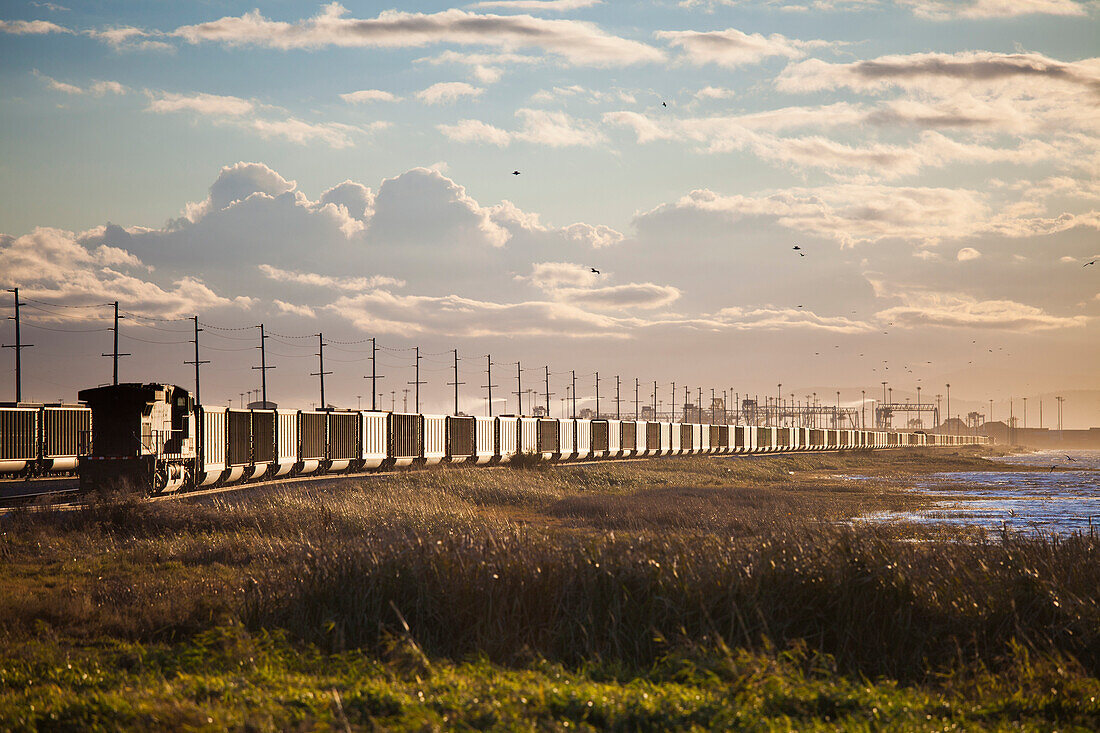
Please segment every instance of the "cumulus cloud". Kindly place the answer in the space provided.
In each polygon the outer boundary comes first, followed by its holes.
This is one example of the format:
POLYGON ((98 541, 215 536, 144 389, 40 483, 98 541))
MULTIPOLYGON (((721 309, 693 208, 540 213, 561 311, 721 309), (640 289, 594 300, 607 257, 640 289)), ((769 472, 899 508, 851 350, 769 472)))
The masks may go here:
POLYGON ((966 328, 997 329, 1023 332, 1084 327, 1091 320, 1086 316, 1060 316, 1049 314, 1040 308, 1010 300, 980 300, 964 294, 917 291, 901 294, 905 304, 880 311, 876 316, 880 321, 904 328, 918 328, 932 326, 966 328))
POLYGON ((693 96, 698 99, 705 100, 730 99, 738 95, 731 89, 711 86, 707 86, 697 91, 693 96))
POLYGON ((6 20, 0 20, 0 33, 15 35, 41 35, 55 33, 62 33, 66 34, 73 33, 73 31, 57 24, 48 21, 36 20, 31 21, 17 20, 8 21, 6 20))
POLYGON ((983 254, 979 251, 970 247, 965 247, 958 250, 956 257, 957 261, 964 262, 979 259, 983 254))
POLYGON ((447 138, 455 142, 466 143, 481 143, 505 147, 510 144, 513 135, 509 132, 479 120, 463 119, 452 125, 444 124, 436 126, 447 138))
POLYGON ((788 38, 780 34, 765 36, 759 33, 747 34, 733 27, 722 31, 660 31, 655 34, 657 38, 668 41, 671 46, 679 48, 684 52, 686 60, 696 65, 714 64, 731 68, 744 65, 758 63, 769 57, 801 58, 805 56, 808 49, 826 47, 833 44, 822 41, 804 41, 788 38))
POLYGON ((190 43, 215 42, 230 45, 255 45, 283 49, 310 49, 330 46, 351 47, 404 48, 443 43, 461 45, 492 46, 506 50, 521 48, 537 49, 575 65, 616 66, 662 60, 662 51, 645 44, 606 33, 593 24, 572 20, 536 18, 528 15, 499 16, 452 9, 436 13, 411 13, 392 10, 382 12, 376 17, 363 19, 347 17, 347 9, 334 2, 323 7, 319 14, 311 18, 294 22, 273 21, 254 11, 236 17, 230 16, 204 23, 179 27, 172 33, 190 43))
POLYGON ((398 101, 400 98, 387 91, 376 89, 367 89, 338 95, 346 102, 356 104, 376 101, 389 102, 398 101))
POLYGON ((278 299, 274 299, 273 302, 279 312, 306 318, 314 319, 317 317, 314 308, 308 306, 295 304, 278 299))
POLYGON ((427 104, 450 104, 464 97, 477 97, 483 93, 484 89, 462 82, 442 82, 431 85, 427 88, 416 93, 416 97, 421 101, 427 104))
MULTIPOLYGON (((220 307, 250 307, 252 299, 245 297, 228 298, 219 295, 198 278, 186 275, 167 286, 149 280, 138 274, 149 271, 136 256, 120 248, 96 243, 103 230, 94 230, 83 235, 64 230, 39 227, 29 234, 18 237, 0 234, 0 256, 5 264, 0 280, 5 287, 18 286, 26 297, 44 298, 70 305, 88 305, 116 300, 125 302, 127 310, 148 316, 172 318, 220 307)), ((67 312, 58 318, 97 318, 94 308, 79 312, 67 312)))

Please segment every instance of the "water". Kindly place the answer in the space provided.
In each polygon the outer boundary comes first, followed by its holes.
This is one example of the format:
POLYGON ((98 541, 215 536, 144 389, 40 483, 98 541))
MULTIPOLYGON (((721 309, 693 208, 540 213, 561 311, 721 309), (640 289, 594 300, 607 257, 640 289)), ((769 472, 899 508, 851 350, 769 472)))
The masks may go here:
POLYGON ((925 509, 914 512, 877 513, 866 518, 872 521, 905 521, 943 525, 978 526, 993 530, 1007 529, 1018 532, 1053 534, 1087 533, 1091 530, 1100 533, 1100 451, 1047 451, 995 459, 1000 462, 1031 467, 1054 467, 1054 471, 1000 472, 948 472, 933 474, 914 484, 913 490, 929 493, 944 492, 949 495, 925 509))

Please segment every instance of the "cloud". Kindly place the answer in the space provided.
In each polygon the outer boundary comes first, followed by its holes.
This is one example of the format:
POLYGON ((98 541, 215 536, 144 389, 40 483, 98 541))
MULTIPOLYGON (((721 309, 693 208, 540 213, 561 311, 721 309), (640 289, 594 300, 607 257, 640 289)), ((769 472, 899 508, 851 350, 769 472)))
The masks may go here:
POLYGON ((732 307, 722 309, 715 314, 713 318, 715 325, 742 331, 751 330, 786 330, 792 328, 803 328, 843 334, 854 334, 868 331, 870 327, 866 323, 840 316, 831 317, 819 315, 810 310, 794 308, 778 308, 770 306, 750 308, 732 307))
POLYGON ((89 30, 84 32, 89 36, 106 43, 117 51, 174 51, 175 47, 167 42, 151 39, 162 35, 131 26, 124 26, 98 30, 89 30))
MULTIPOLYGON (((221 307, 248 308, 253 300, 247 297, 226 298, 217 294, 197 277, 185 276, 166 286, 144 279, 132 271, 149 271, 138 258, 123 249, 96 243, 107 227, 79 235, 70 231, 40 227, 29 234, 18 237, 0 234, 0 256, 6 264, 0 279, 5 287, 17 285, 26 297, 44 298, 71 305, 89 305, 117 300, 124 302, 126 310, 150 316, 172 318, 221 307)), ((69 311, 56 317, 65 319, 106 317, 106 305, 102 313, 93 310, 69 311)))
POLYGON ((731 89, 711 86, 707 86, 695 92, 693 96, 698 99, 708 100, 725 99, 729 99, 733 98, 737 95, 735 91, 731 89))
POLYGON ((541 262, 532 264, 530 275, 515 277, 520 281, 525 282, 543 291, 555 300, 598 310, 653 309, 669 305, 680 297, 681 291, 675 287, 650 283, 631 283, 616 285, 603 285, 610 277, 610 273, 596 274, 590 267, 570 262, 541 262))
POLYGON ((37 77, 45 81, 48 87, 53 90, 72 95, 78 95, 89 94, 93 96, 100 97, 110 94, 121 95, 127 93, 127 88, 117 81, 102 80, 94 82, 86 88, 60 81, 49 76, 42 74, 35 69, 31 72, 37 77))
POLYGON ((31 21, 17 20, 8 21, 6 20, 0 20, 0 33, 15 35, 41 35, 55 33, 71 34, 73 31, 57 24, 48 21, 36 20, 31 21))
POLYGON ((275 138, 302 145, 319 142, 337 149, 351 147, 356 137, 387 129, 391 123, 376 120, 365 127, 335 122, 308 122, 294 117, 276 118, 261 115, 261 104, 238 97, 203 93, 181 94, 162 91, 146 91, 151 100, 145 111, 159 114, 176 113, 190 113, 209 118, 217 124, 226 124, 257 133, 261 137, 268 139, 275 138))
POLYGON ((463 143, 482 143, 505 147, 509 145, 512 139, 511 133, 478 120, 464 119, 453 125, 441 124, 436 127, 448 138, 453 141, 463 143))
POLYGON ((349 103, 355 104, 378 101, 387 102, 399 101, 401 99, 390 92, 377 89, 367 89, 348 93, 340 94, 340 98, 349 103))
POLYGON ((338 290, 358 291, 374 289, 382 287, 404 287, 405 281, 381 275, 375 275, 367 277, 350 277, 330 276, 318 274, 284 270, 266 264, 262 264, 257 267, 266 277, 277 282, 285 282, 338 290))
POLYGON ((1062 62, 1037 53, 1008 54, 985 51, 968 51, 953 53, 923 53, 882 57, 849 63, 830 63, 817 59, 810 59, 787 66, 777 79, 777 86, 781 91, 804 92, 846 87, 859 91, 877 92, 893 87, 933 92, 943 94, 946 86, 957 89, 997 87, 1024 97, 1036 93, 1042 84, 1085 89, 1094 94, 1100 93, 1100 67, 1094 61, 1062 62))
POLYGON ((443 335, 454 338, 478 338, 501 335, 534 337, 561 336, 577 338, 627 338, 620 321, 612 317, 591 313, 573 305, 559 302, 533 301, 502 303, 470 298, 452 294, 441 296, 399 295, 382 289, 368 293, 340 297, 325 309, 346 319, 363 332, 408 335, 443 335))
POLYGON ((555 55, 572 65, 617 66, 657 61, 664 57, 661 51, 645 44, 606 33, 593 24, 580 21, 536 18, 528 15, 503 16, 478 14, 456 9, 427 14, 391 10, 382 12, 377 17, 363 19, 347 17, 347 10, 336 2, 324 6, 319 14, 306 20, 287 22, 269 20, 256 11, 199 24, 179 27, 172 34, 192 44, 214 42, 229 45, 255 45, 281 49, 314 49, 328 46, 378 48, 410 48, 442 43, 461 45, 493 46, 506 50, 531 48, 555 55))
POLYGON ((947 327, 992 329, 1027 332, 1086 326, 1090 319, 1086 316, 1063 317, 1049 314, 1040 308, 1009 300, 979 300, 968 295, 927 291, 918 291, 899 294, 905 304, 880 311, 876 316, 882 322, 888 322, 902 328, 947 327))
POLYGON ((982 256, 982 252, 970 247, 966 247, 961 249, 957 252, 956 259, 961 262, 970 261, 978 259, 982 256))
POLYGON ((167 92, 153 92, 146 111, 161 114, 187 111, 206 116, 233 117, 251 114, 257 106, 252 102, 238 97, 202 93, 190 94, 179 94, 167 92))
POLYGON ((962 238, 990 228, 990 210, 983 195, 973 190, 923 187, 893 187, 877 185, 840 184, 832 186, 813 188, 795 188, 752 196, 719 194, 706 189, 695 190, 673 203, 661 205, 634 218, 638 227, 668 216, 690 214, 696 217, 714 217, 730 223, 756 217, 771 219, 793 231, 813 234, 848 246, 894 239, 917 243, 934 244, 945 238, 962 238))
POLYGON ((515 113, 522 123, 519 130, 507 131, 477 120, 461 120, 453 125, 441 124, 436 127, 449 139, 458 142, 486 143, 504 147, 516 140, 549 147, 595 147, 605 142, 606 138, 594 123, 577 119, 564 112, 559 112, 522 108, 515 113))
POLYGON ((490 9, 517 10, 539 12, 547 11, 562 12, 590 7, 601 4, 603 0, 483 0, 472 4, 466 7, 478 9, 490 9))
POLYGON ((317 317, 314 309, 308 306, 289 303, 275 298, 272 302, 280 312, 306 318, 314 319, 317 317))
POLYGON ((416 93, 418 99, 427 104, 450 104, 464 97, 478 97, 484 92, 484 88, 479 88, 463 82, 442 82, 431 85, 427 88, 416 93))
POLYGON ((414 63, 425 63, 435 66, 444 66, 451 68, 461 65, 470 67, 470 72, 475 79, 486 84, 495 83, 502 78, 505 68, 513 68, 519 66, 529 66, 544 62, 543 58, 538 56, 512 53, 461 53, 451 50, 447 50, 436 56, 416 59, 414 63))
POLYGON ((668 41, 671 46, 682 49, 687 60, 696 65, 714 64, 731 68, 744 65, 758 63, 769 57, 802 58, 808 49, 826 47, 834 44, 822 41, 804 41, 788 38, 780 34, 773 34, 766 37, 759 33, 747 34, 734 28, 730 28, 723 31, 660 31, 655 34, 657 38, 668 41))
POLYGON ((944 21, 962 18, 972 19, 1007 18, 1039 14, 1060 16, 1083 17, 1088 14, 1085 4, 1076 0, 897 0, 899 4, 910 8, 915 16, 937 21, 944 21))

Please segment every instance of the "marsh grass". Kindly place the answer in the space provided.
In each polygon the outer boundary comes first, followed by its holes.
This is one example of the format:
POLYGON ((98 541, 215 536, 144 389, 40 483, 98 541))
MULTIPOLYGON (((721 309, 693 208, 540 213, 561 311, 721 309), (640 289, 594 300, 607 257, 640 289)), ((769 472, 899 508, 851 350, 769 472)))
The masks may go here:
POLYGON ((69 727, 151 727, 172 718, 187 726, 280 728, 353 725, 523 727, 565 722, 612 728, 723 727, 770 719, 779 730, 847 720, 856 729, 881 720, 957 720, 983 725, 1015 720, 1097 723, 1100 663, 1100 563, 1095 539, 968 535, 962 543, 915 526, 853 527, 846 520, 869 511, 910 508, 927 499, 899 489, 898 477, 944 470, 1001 469, 973 451, 900 451, 877 455, 772 456, 748 459, 692 458, 527 469, 439 469, 211 499, 150 502, 126 495, 99 497, 78 511, 27 510, 11 513, 0 526, 0 727, 14 727, 29 703, 67 717, 69 727), (92 683, 59 671, 68 657, 101 671, 92 683), (233 701, 251 700, 256 716, 238 716, 233 701), (1003 679, 1022 679, 1019 694, 1008 695, 1003 679))

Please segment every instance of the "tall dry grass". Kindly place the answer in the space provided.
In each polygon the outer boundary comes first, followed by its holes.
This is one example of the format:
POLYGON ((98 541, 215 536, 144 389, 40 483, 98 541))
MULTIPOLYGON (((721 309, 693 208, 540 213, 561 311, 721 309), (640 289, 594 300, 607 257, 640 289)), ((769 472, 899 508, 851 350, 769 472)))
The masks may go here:
POLYGON ((543 658, 575 665, 597 662, 639 671, 683 649, 798 647, 833 657, 844 670, 903 679, 925 678, 962 663, 996 667, 1017 648, 1077 659, 1092 675, 1100 672, 1100 570, 1095 540, 1009 537, 962 542, 914 541, 891 528, 848 527, 837 522, 871 509, 898 508, 921 500, 883 482, 847 482, 832 472, 864 472, 887 476, 976 464, 973 456, 899 453, 895 456, 780 456, 745 460, 683 459, 538 470, 438 470, 196 502, 152 502, 126 497, 103 499, 74 512, 19 512, 4 521, 0 538, 0 638, 16 639, 46 635, 89 640, 106 637, 146 641, 180 638, 223 623, 243 622, 253 629, 277 629, 326 649, 363 649, 382 656, 413 650, 427 657, 475 657, 513 664, 543 658))

